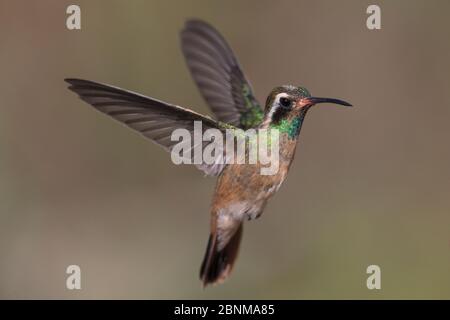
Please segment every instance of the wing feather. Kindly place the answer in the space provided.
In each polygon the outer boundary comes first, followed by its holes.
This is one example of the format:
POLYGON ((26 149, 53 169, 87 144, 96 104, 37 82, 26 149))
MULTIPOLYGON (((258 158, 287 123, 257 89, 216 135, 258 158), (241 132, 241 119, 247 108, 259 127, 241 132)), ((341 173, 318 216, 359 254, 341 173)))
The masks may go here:
POLYGON ((244 129, 256 126, 261 122, 263 116, 263 112, 253 93, 251 86, 241 69, 237 60, 230 47, 218 31, 208 24, 199 20, 190 20, 186 24, 181 33, 181 46, 187 63, 193 77, 201 93, 213 112, 219 120, 244 129))
MULTIPOLYGON (((183 128, 188 130, 193 137, 194 125, 194 121, 201 121, 203 133, 206 129, 214 128, 223 131, 225 127, 219 122, 187 109, 136 93, 112 86, 91 81, 79 79, 65 79, 66 82, 70 84, 69 89, 78 94, 81 99, 91 105, 96 109, 129 127, 170 152, 174 146, 179 141, 172 141, 171 137, 172 133, 175 129, 183 128)), ((225 165, 221 160, 218 152, 218 159, 212 164, 201 163, 196 166, 207 174, 212 175, 219 175, 225 165)), ((201 142, 205 145, 211 142, 201 142)), ((193 155, 189 160, 193 161, 193 155)), ((222 149, 222 153, 226 152, 222 149)))

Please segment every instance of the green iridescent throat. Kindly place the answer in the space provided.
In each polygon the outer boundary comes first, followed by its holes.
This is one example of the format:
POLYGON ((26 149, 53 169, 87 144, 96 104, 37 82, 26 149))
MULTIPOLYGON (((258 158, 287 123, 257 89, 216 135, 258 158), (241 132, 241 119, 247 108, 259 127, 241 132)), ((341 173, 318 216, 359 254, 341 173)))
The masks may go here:
POLYGON ((272 124, 270 128, 275 128, 279 130, 280 134, 286 133, 290 139, 294 139, 298 136, 303 121, 303 117, 297 117, 291 120, 283 119, 277 124, 276 125, 272 124))

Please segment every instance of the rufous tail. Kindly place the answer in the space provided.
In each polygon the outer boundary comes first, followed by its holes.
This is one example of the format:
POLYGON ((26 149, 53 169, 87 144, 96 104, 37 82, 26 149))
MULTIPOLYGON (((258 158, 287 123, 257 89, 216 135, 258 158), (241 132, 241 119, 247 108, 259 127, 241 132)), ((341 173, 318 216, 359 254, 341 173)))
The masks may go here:
POLYGON ((211 284, 217 284, 223 282, 230 274, 237 257, 243 230, 243 224, 241 223, 233 236, 223 249, 219 251, 217 249, 217 236, 214 232, 210 235, 207 247, 200 271, 200 277, 204 287, 211 284))

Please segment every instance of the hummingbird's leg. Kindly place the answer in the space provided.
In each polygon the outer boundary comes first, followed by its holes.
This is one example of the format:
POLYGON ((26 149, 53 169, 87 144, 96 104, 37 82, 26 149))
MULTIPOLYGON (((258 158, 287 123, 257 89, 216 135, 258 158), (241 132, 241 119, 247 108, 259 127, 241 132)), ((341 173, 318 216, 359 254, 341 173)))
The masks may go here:
POLYGON ((258 219, 261 215, 263 212, 267 202, 264 198, 264 200, 257 202, 249 208, 245 215, 247 220, 251 220, 258 219))

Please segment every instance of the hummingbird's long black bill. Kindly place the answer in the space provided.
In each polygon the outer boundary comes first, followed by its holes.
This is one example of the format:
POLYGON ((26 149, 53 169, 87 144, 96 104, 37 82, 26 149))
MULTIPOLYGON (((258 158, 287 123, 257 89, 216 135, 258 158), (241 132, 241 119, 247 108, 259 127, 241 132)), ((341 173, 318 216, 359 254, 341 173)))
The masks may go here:
POLYGON ((304 99, 312 104, 310 105, 314 105, 320 103, 330 103, 337 104, 350 107, 352 106, 351 104, 345 101, 339 99, 329 98, 311 97, 304 99))

